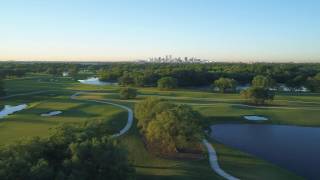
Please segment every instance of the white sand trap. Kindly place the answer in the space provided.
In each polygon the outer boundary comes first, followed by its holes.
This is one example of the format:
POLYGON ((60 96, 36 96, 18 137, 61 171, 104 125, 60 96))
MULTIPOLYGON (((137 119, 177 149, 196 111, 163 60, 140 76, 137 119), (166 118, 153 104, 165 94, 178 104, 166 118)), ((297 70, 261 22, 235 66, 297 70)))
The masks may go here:
POLYGON ((15 106, 5 105, 5 106, 0 112, 0 119, 5 117, 18 111, 20 111, 26 108, 27 106, 26 104, 23 104, 15 106))
POLYGON ((249 115, 251 116, 244 116, 245 119, 252 121, 263 121, 268 120, 268 118, 261 116, 255 116, 249 115))
POLYGON ((83 84, 96 85, 117 85, 117 83, 105 82, 99 80, 99 78, 93 77, 91 78, 89 78, 85 80, 78 80, 79 82, 83 84))
POLYGON ((54 116, 62 113, 62 111, 52 111, 52 112, 41 114, 41 116, 45 117, 54 116))

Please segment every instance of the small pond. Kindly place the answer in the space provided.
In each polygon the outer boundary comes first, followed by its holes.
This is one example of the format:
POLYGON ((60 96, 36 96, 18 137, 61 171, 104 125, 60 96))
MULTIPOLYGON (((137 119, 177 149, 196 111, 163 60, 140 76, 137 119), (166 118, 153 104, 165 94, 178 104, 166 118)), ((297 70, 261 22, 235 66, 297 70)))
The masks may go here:
POLYGON ((287 169, 295 173, 308 179, 320 179, 320 173, 319 169, 320 165, 320 128, 310 127, 285 126, 283 125, 265 125, 233 124, 222 124, 211 126, 211 132, 210 136, 219 142, 226 145, 240 150, 254 155, 287 169))
POLYGON ((78 80, 79 82, 83 84, 96 85, 117 85, 117 83, 108 82, 100 81, 99 78, 95 77, 93 77, 83 80, 78 80))

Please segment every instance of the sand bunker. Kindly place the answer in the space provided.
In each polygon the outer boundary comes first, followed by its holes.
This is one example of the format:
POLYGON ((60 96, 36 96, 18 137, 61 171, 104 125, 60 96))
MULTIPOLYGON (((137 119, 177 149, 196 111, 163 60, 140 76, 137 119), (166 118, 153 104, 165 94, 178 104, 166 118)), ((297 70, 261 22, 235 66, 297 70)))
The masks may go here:
POLYGON ((51 112, 42 114, 40 115, 46 117, 50 116, 54 116, 62 113, 62 111, 53 111, 51 112))
POLYGON ((117 83, 105 82, 99 80, 99 78, 93 77, 91 78, 89 78, 85 80, 78 80, 79 82, 83 84, 96 85, 117 85, 117 83))
POLYGON ((267 117, 259 116, 247 115, 249 116, 244 116, 245 119, 252 121, 264 121, 269 119, 267 117))
POLYGON ((27 106, 26 104, 23 104, 15 106, 5 105, 5 106, 0 112, 0 119, 5 117, 18 111, 20 111, 26 108, 27 106))

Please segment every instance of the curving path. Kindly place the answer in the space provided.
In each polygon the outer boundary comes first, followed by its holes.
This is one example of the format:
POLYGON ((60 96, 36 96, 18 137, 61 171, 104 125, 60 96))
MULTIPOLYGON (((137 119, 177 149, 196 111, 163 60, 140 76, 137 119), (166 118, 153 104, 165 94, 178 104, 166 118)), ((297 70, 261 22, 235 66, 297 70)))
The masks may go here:
MULTIPOLYGON (((111 137, 114 138, 118 137, 126 133, 131 127, 133 123, 133 110, 128 107, 123 105, 117 104, 103 100, 99 100, 79 99, 77 97, 78 95, 86 93, 91 93, 89 92, 77 92, 69 97, 71 98, 69 99, 78 100, 93 102, 105 104, 116 106, 120 108, 124 109, 128 111, 128 118, 127 123, 124 128, 123 128, 117 133, 112 135, 111 137)), ((228 180, 239 180, 239 179, 227 173, 219 167, 218 158, 215 150, 212 146, 206 139, 202 140, 203 145, 207 148, 209 157, 209 162, 212 169, 214 171, 219 175, 223 177, 228 180)), ((36 91, 38 92, 23 93, 1 97, 4 99, 19 96, 27 95, 31 95, 43 93, 49 91, 36 91)), ((202 104, 197 104, 200 105, 202 104)))
POLYGON ((208 150, 209 160, 211 167, 216 173, 228 180, 239 180, 239 179, 227 173, 223 170, 222 170, 220 166, 219 167, 218 158, 216 152, 212 145, 205 139, 203 139, 202 142, 207 149, 208 150))
MULTIPOLYGON (((82 100, 85 101, 94 102, 116 106, 120 108, 124 109, 128 111, 128 118, 127 123, 124 128, 123 128, 117 133, 112 135, 111 137, 114 138, 118 137, 126 133, 131 127, 133 123, 133 110, 128 107, 122 105, 109 102, 101 100, 82 100)), ((77 96, 86 92, 78 92, 69 97, 74 100, 80 100, 76 98, 78 97, 77 96)))
MULTIPOLYGON (((212 170, 214 171, 219 175, 223 177, 228 180, 239 180, 239 179, 227 173, 223 170, 220 167, 218 163, 218 158, 214 148, 213 149, 212 145, 205 139, 204 138, 202 142, 207 149, 208 150, 209 160, 212 170)), ((112 105, 125 109, 128 111, 128 121, 126 125, 123 129, 120 130, 120 132, 113 135, 112 136, 113 138, 118 137, 122 135, 128 131, 132 125, 133 121, 133 113, 131 109, 125 106, 113 103, 100 100, 84 100, 87 101, 94 102, 112 105)), ((69 97, 72 99, 79 100, 77 97, 79 95, 84 93, 86 92, 78 92, 69 97)))

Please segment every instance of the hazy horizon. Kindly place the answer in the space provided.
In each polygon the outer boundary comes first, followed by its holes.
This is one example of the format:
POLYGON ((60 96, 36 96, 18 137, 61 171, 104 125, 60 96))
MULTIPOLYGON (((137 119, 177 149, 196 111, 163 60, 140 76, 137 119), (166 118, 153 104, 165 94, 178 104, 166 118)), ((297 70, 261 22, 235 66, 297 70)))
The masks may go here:
POLYGON ((284 0, 280 2, 273 0, 266 1, 238 0, 228 0, 224 1, 212 0, 161 0, 149 1, 145 0, 135 1, 124 0, 120 1, 105 1, 95 0, 91 1, 79 0, 61 1, 39 0, 31 1, 14 0, 2 2, 0 9, 1 26, 0 31, 0 61, 117 61, 145 60, 151 57, 157 57, 170 54, 176 57, 194 57, 216 61, 251 62, 320 62, 320 2, 313 0, 300 1, 296 0, 284 0))

